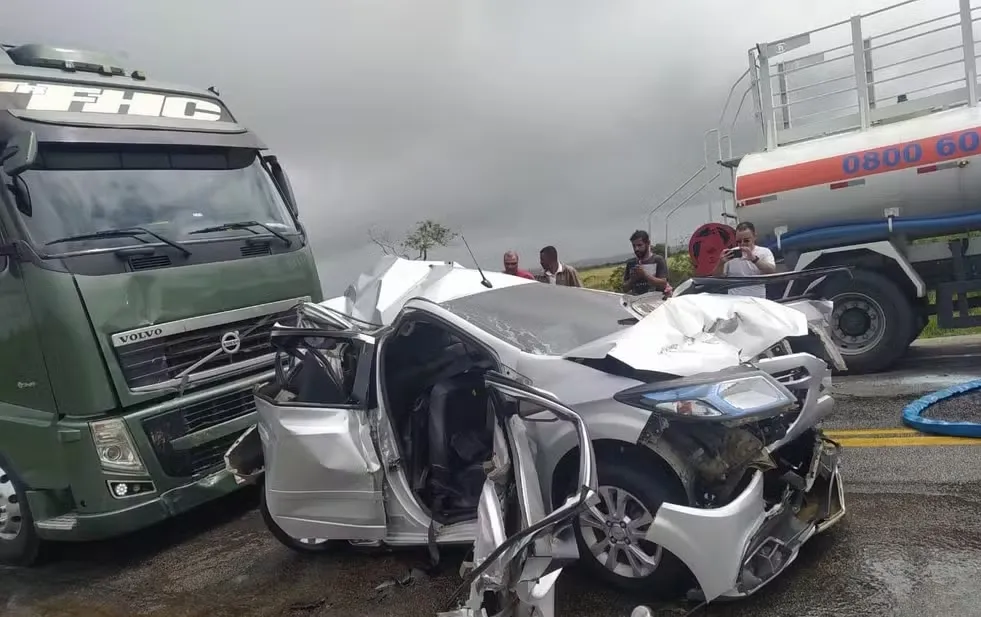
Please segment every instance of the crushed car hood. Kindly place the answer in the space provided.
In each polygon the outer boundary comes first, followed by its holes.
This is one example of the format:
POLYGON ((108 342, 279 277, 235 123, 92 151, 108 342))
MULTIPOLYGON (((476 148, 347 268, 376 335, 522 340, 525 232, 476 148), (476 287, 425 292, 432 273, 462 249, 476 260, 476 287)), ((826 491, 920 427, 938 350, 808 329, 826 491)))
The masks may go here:
POLYGON ((565 354, 566 358, 600 358, 610 356, 637 370, 658 372, 684 376, 719 370, 751 360, 786 338, 808 334, 808 316, 802 311, 760 298, 730 295, 695 294, 671 298, 662 303, 630 327, 582 346, 565 354))
MULTIPOLYGON (((324 301, 321 305, 357 319, 380 325, 389 325, 410 298, 422 298, 439 303, 489 290, 477 270, 466 268, 455 262, 409 260, 392 256, 383 256, 369 272, 361 273, 355 282, 348 286, 344 294, 324 301)), ((484 272, 484 276, 494 288, 536 283, 535 281, 499 272, 484 272)))

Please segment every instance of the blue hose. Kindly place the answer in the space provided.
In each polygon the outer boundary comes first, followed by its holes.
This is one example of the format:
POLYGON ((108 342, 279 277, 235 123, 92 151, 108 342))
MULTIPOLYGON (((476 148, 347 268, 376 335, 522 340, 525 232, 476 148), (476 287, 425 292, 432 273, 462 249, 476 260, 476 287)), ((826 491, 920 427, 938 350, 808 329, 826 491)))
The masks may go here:
MULTIPOLYGON (((836 225, 804 228, 782 234, 780 243, 782 250, 805 250, 823 245, 836 246, 888 239, 894 234, 905 233, 919 236, 938 235, 961 232, 965 229, 976 229, 981 223, 981 210, 950 215, 917 217, 894 217, 891 230, 888 219, 879 219, 844 223, 836 225)), ((775 237, 767 237, 763 243, 772 250, 777 249, 775 237)))
POLYGON ((947 436, 981 438, 981 422, 946 421, 922 417, 922 413, 929 407, 941 401, 975 390, 981 390, 981 379, 977 379, 943 389, 924 396, 907 405, 903 411, 903 422, 908 426, 921 432, 947 436))

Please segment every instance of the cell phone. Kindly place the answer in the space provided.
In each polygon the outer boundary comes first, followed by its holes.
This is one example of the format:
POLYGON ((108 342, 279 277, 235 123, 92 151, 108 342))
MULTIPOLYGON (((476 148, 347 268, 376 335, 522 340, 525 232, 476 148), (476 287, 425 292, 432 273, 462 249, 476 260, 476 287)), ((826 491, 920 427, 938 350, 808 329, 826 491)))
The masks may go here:
POLYGON ((736 258, 741 256, 742 252, 741 248, 735 247, 737 248, 732 248, 724 250, 724 256, 730 259, 736 258))

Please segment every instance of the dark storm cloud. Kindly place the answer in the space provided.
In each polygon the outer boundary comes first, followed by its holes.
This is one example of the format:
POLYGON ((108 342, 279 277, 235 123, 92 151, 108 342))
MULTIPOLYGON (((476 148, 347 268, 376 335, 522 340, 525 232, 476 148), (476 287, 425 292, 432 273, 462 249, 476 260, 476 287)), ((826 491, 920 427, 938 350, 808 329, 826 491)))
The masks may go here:
MULTIPOLYGON (((805 19, 797 2, 758 0, 672 3, 643 0, 282 0, 273 3, 248 0, 128 0, 4 0, 5 14, 18 16, 0 23, 0 39, 10 42, 39 41, 125 52, 131 63, 157 78, 219 88, 233 112, 282 156, 292 177, 329 292, 335 291, 377 254, 365 232, 372 223, 398 231, 423 218, 434 218, 465 232, 479 260, 496 269, 505 248, 518 248, 526 265, 532 265, 542 244, 556 244, 565 259, 624 253, 630 231, 645 226, 647 211, 702 163, 701 134, 714 124, 730 84, 746 67, 746 49, 761 40, 773 39, 880 6, 886 2, 824 1, 805 19)), ((670 235, 680 237, 708 216, 698 203, 672 218, 670 235)), ((458 246, 441 255, 463 261, 466 253, 458 246)), ((655 220, 655 237, 663 236, 663 220, 655 220)))

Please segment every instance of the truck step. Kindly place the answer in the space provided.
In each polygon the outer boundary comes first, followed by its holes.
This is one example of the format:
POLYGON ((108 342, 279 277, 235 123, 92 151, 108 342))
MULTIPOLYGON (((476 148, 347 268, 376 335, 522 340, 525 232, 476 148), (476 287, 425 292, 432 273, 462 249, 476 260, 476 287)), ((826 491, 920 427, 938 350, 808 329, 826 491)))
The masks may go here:
POLYGON ((36 526, 41 529, 56 531, 71 531, 77 526, 77 513, 73 512, 42 520, 36 522, 36 526))

